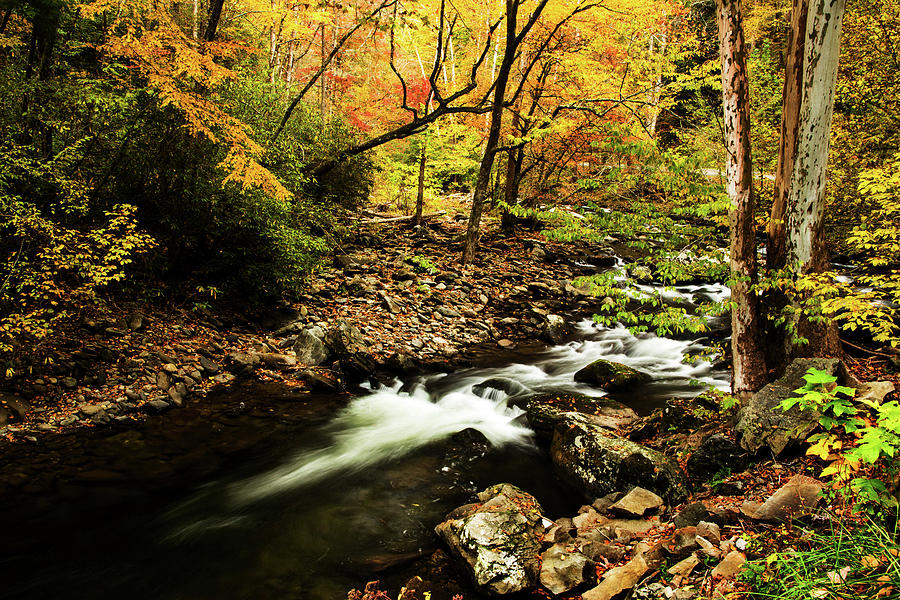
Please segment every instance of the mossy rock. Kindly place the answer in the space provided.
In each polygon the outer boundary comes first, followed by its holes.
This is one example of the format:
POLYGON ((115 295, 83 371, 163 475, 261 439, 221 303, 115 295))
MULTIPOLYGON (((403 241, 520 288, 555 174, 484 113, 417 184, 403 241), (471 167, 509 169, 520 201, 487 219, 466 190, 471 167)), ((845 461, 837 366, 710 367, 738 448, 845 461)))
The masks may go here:
POLYGON ((556 425, 569 414, 581 414, 586 416, 597 425, 610 429, 616 429, 634 422, 639 416, 629 407, 608 397, 593 397, 581 394, 553 393, 540 393, 516 401, 515 404, 525 410, 529 425, 539 438, 551 439, 556 425))
POLYGON ((651 376, 626 365, 602 359, 598 359, 577 372, 573 378, 578 382, 598 386, 609 391, 621 390, 635 384, 643 383, 650 380, 651 376))

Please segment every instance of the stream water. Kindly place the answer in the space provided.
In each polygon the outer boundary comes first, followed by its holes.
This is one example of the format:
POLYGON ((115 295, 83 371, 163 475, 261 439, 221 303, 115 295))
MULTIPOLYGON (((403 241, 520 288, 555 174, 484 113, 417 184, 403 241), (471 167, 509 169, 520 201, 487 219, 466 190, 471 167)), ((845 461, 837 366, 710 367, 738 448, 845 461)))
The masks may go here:
MULTIPOLYGON (((617 398, 644 414, 674 395, 695 395, 702 385, 728 389, 728 373, 705 362, 686 364, 682 358, 703 348, 703 340, 672 340, 649 335, 633 336, 625 328, 600 329, 586 321, 577 325, 572 341, 494 366, 421 377, 368 391, 334 410, 334 398, 300 398, 288 390, 251 384, 208 398, 205 407, 183 409, 149 422, 136 431, 78 440, 36 453, 36 461, 57 474, 43 486, 25 484, 16 504, 0 506, 9 538, 0 551, 0 569, 5 575, 0 598, 188 599, 299 598, 305 600, 341 599, 349 590, 430 553, 436 545, 432 529, 450 509, 468 501, 474 491, 499 482, 511 482, 536 495, 551 518, 574 512, 583 499, 557 482, 545 451, 537 447, 507 395, 549 391, 601 395, 605 392, 573 382, 573 373, 598 358, 621 362, 652 374, 652 381, 617 398), (505 390, 478 385, 490 380, 506 380, 505 390), (244 401, 255 408, 245 414, 233 408, 244 401)), ((676 300, 691 303, 697 296, 723 293, 721 286, 686 287, 675 290, 676 300)))

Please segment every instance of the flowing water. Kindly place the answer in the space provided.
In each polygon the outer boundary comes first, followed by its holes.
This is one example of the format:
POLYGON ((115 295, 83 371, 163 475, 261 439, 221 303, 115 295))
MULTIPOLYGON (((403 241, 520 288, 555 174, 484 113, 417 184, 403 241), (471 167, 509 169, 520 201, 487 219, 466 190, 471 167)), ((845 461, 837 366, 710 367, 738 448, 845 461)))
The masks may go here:
MULTIPOLYGON (((321 412, 304 412, 288 391, 272 392, 264 403, 253 386, 209 399, 218 409, 190 417, 191 408, 171 413, 181 420, 179 428, 161 418, 136 433, 83 444, 106 443, 100 455, 117 466, 114 472, 86 477, 84 462, 65 465, 73 449, 61 449, 52 468, 69 468, 77 475, 55 480, 53 490, 40 490, 41 503, 1 507, 15 540, 0 552, 0 569, 7 574, 0 598, 66 598, 193 599, 270 598, 335 599, 386 570, 428 554, 436 545, 432 529, 450 509, 469 500, 473 491, 507 480, 535 494, 551 517, 573 512, 582 499, 555 480, 546 452, 536 446, 519 410, 507 403, 508 397, 546 391, 604 395, 604 391, 573 382, 574 372, 599 358, 621 362, 653 375, 652 381, 617 397, 643 414, 675 395, 695 395, 705 386, 728 389, 728 374, 706 362, 685 364, 683 355, 703 349, 703 340, 672 340, 649 335, 634 336, 623 328, 601 329, 586 321, 578 324, 572 342, 540 351, 517 363, 419 377, 355 397, 326 420, 321 412), (180 459, 198 452, 212 463, 197 476, 177 477, 177 473, 146 477, 145 469, 161 468, 174 460, 156 454, 173 443, 174 429, 180 459), (246 415, 221 410, 241 400, 260 409, 246 415), (229 440, 251 438, 240 451, 217 450, 229 440)), ((673 289, 677 301, 691 302, 698 295, 721 294, 720 287, 673 289)))

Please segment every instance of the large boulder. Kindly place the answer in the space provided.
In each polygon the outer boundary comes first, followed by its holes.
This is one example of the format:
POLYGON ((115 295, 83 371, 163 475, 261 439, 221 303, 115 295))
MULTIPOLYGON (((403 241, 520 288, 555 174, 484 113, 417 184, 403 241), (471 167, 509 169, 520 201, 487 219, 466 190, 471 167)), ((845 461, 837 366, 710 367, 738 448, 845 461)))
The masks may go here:
POLYGON ((686 463, 686 469, 690 477, 697 481, 704 481, 719 473, 725 472, 730 473, 739 473, 748 467, 753 459, 742 448, 726 436, 720 433, 715 433, 704 438, 697 449, 690 455, 686 463))
POLYGON ((579 394, 568 394, 540 393, 515 401, 516 405, 524 408, 530 426, 540 438, 551 439, 556 426, 571 414, 581 414, 592 423, 608 429, 614 430, 632 423, 638 419, 638 415, 629 407, 608 397, 595 397, 579 394))
POLYGON ((598 359, 576 372, 574 377, 575 381, 592 385, 598 386, 609 391, 619 390, 650 379, 650 375, 639 371, 623 364, 602 359, 598 359))
POLYGON ((676 462, 660 453, 612 433, 591 421, 589 416, 569 414, 556 427, 551 446, 551 456, 556 469, 564 479, 581 488, 589 498, 601 497, 613 492, 629 490, 637 485, 660 495, 669 505, 678 504, 688 496, 682 474, 676 462))
POLYGON ((504 595, 535 588, 539 582, 540 570, 541 537, 544 531, 542 509, 534 497, 509 484, 497 484, 478 494, 479 504, 468 505, 453 512, 434 529, 448 546, 452 554, 463 562, 476 586, 482 591, 494 595, 504 595))
POLYGON ((788 411, 783 411, 779 406, 782 400, 795 396, 794 390, 803 387, 806 382, 803 377, 810 368, 822 370, 839 377, 839 382, 845 385, 853 383, 847 379, 846 369, 839 359, 815 358, 800 358, 793 361, 787 368, 781 378, 767 385, 753 396, 738 412, 735 430, 742 448, 754 453, 767 446, 776 456, 790 445, 805 440, 818 424, 821 414, 815 411, 801 410, 797 404, 788 411))

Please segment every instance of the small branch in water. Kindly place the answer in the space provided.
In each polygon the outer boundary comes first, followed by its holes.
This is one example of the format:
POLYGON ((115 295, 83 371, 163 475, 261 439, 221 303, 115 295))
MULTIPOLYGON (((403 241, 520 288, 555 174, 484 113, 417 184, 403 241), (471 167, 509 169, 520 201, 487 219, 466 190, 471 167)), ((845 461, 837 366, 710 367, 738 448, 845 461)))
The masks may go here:
MULTIPOLYGON (((382 223, 395 222, 413 219, 415 215, 405 215, 405 216, 373 218, 361 220, 363 224, 382 223)), ((446 209, 421 215, 423 219, 426 218, 438 216, 446 214, 446 209)))

